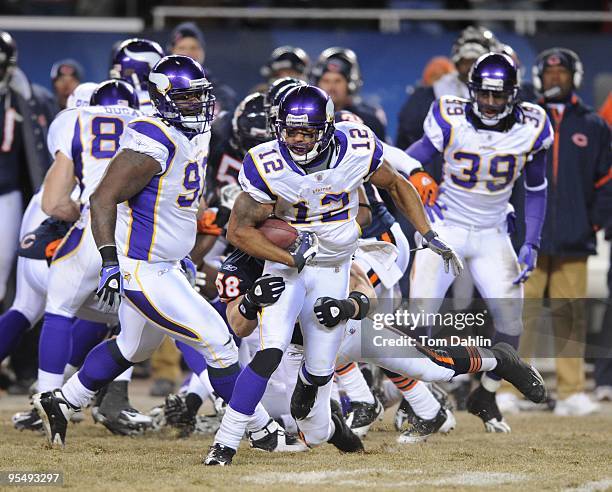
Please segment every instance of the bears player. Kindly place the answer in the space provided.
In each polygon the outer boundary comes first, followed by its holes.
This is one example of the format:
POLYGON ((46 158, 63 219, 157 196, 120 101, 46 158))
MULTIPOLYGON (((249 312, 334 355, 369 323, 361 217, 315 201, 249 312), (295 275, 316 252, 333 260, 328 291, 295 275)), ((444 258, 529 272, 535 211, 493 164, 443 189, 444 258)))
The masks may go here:
MULTIPOLYGON (((442 152, 446 163, 439 198, 433 210, 442 219, 436 221, 467 264, 479 291, 487 301, 496 329, 493 341, 504 341, 516 348, 522 329, 522 284, 535 267, 546 205, 546 177, 545 154, 553 139, 553 132, 549 119, 539 106, 517 101, 519 85, 516 65, 508 55, 491 53, 480 56, 469 75, 470 100, 446 96, 433 103, 424 125, 425 135, 406 151, 423 164, 442 152), (526 237, 517 259, 507 234, 506 209, 514 183, 523 169, 525 174, 526 237)), ((424 312, 437 312, 453 278, 445 272, 437 257, 425 250, 416 252, 410 296, 424 312)), ((495 392, 500 385, 497 375, 488 373, 482 376, 480 385, 469 397, 468 410, 482 419, 488 432, 509 432, 510 428, 501 415, 495 400, 495 392)))
MULTIPOLYGON (((180 264, 194 246, 196 235, 196 215, 202 191, 214 103, 212 88, 201 65, 187 56, 173 55, 161 59, 149 73, 149 92, 159 116, 136 118, 127 124, 120 151, 110 164, 102 181, 90 199, 92 231, 103 262, 97 293, 101 308, 113 310, 118 308, 122 330, 117 338, 100 344, 90 352, 81 368, 62 388, 34 395, 33 402, 41 416, 49 443, 64 445, 68 418, 90 401, 98 390, 134 364, 151 356, 167 334, 192 346, 206 358, 210 382, 218 395, 229 402, 239 370, 236 346, 222 318, 191 286, 181 271, 180 264)), ((249 431, 265 431, 273 424, 262 406, 258 406, 249 422, 249 431)))
POLYGON ((111 61, 110 74, 110 78, 124 80, 134 87, 138 96, 140 107, 140 111, 147 115, 154 114, 155 108, 152 104, 149 95, 147 85, 148 75, 151 69, 164 55, 162 48, 159 44, 150 40, 137 38, 133 38, 122 41, 114 50, 111 61))
MULTIPOLYGON (((276 369, 291 338, 295 321, 299 318, 305 342, 305 359, 292 399, 291 410, 306 443, 314 446, 330 441, 344 451, 360 451, 361 444, 343 435, 330 416, 330 396, 336 356, 343 334, 344 323, 332 331, 323 329, 311 311, 315 300, 323 295, 345 297, 348 292, 350 258, 355 249, 359 231, 355 220, 358 207, 357 189, 367 180, 390 191, 398 206, 427 238, 429 247, 442 256, 446 264, 458 275, 463 267, 452 250, 431 230, 418 195, 412 186, 383 161, 381 143, 367 127, 353 123, 334 124, 334 104, 325 92, 313 86, 301 86, 288 91, 280 104, 276 125, 276 140, 254 147, 245 158, 240 174, 240 183, 244 191, 238 196, 228 223, 227 240, 248 254, 266 260, 265 273, 284 278, 286 286, 284 294, 278 302, 263 311, 260 320, 261 349, 241 374, 218 433, 205 462, 212 465, 229 464, 238 446, 245 425, 264 392, 269 378, 276 369), (289 252, 274 245, 255 228, 272 213, 298 227, 301 232, 293 250, 289 252)), ((243 307, 254 318, 257 314, 253 305, 243 307)))

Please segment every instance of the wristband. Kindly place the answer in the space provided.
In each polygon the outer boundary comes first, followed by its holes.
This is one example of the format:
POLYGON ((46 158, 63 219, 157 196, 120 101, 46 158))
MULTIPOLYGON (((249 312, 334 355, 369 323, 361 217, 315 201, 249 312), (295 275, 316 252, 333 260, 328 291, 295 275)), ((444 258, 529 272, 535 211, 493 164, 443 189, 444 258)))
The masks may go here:
POLYGON ((358 304, 358 309, 356 313, 350 318, 353 319, 361 320, 366 317, 369 311, 370 307, 370 301, 368 297, 364 294, 358 291, 353 291, 349 294, 348 299, 352 299, 358 304))
POLYGON ((248 298, 248 293, 243 296, 243 298, 239 305, 239 310, 243 317, 249 320, 256 320, 260 308, 248 298))
POLYGON ((117 265, 119 264, 118 259, 116 246, 114 244, 102 245, 98 250, 102 258, 102 267, 117 265))
POLYGON ((436 236, 437 238, 437 234, 435 231, 431 230, 429 230, 423 237, 428 243, 432 241, 436 236))

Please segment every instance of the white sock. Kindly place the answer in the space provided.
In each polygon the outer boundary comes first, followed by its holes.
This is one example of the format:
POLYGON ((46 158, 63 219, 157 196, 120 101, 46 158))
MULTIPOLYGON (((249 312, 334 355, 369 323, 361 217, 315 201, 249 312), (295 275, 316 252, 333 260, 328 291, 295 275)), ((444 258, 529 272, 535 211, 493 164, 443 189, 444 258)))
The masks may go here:
POLYGON ((253 432, 261 429, 267 425, 271 418, 270 416, 261 403, 257 404, 254 414, 252 415, 247 423, 246 428, 249 431, 253 432))
POLYGON ((61 387, 63 383, 64 379, 64 375, 47 372, 41 369, 38 369, 38 392, 44 392, 51 391, 61 387))
POLYGON ((340 403, 341 399, 339 389, 340 389, 338 384, 336 380, 334 378, 331 391, 331 399, 332 399, 340 403))
POLYGON ((198 395, 203 402, 210 394, 207 389, 201 381, 197 374, 193 373, 190 378, 189 382, 187 386, 187 393, 194 393, 198 395))
POLYGON ((435 398, 425 383, 416 380, 416 383, 409 389, 402 391, 404 399, 408 402, 416 414, 423 419, 428 420, 433 419, 439 411, 441 407, 439 403, 435 398))
POLYGON ((482 372, 491 371, 495 369, 497 365, 497 360, 494 356, 492 352, 488 349, 480 347, 476 347, 482 359, 481 370, 482 372))
POLYGON ((282 420, 286 431, 290 433, 297 434, 298 430, 297 425, 293 417, 289 414, 284 414, 280 417, 282 420))
POLYGON ((485 373, 484 373, 481 378, 481 384, 487 391, 495 393, 499 388, 501 385, 501 380, 494 379, 490 377, 485 373))
POLYGON ((336 376, 341 387, 353 403, 354 402, 363 402, 373 404, 375 400, 373 395, 361 371, 354 362, 340 372, 336 372, 336 376))
POLYGON ((132 378, 133 368, 133 366, 132 366, 122 373, 115 378, 114 381, 125 381, 130 382, 132 378))
POLYGON ((231 448, 237 450, 241 440, 245 432, 247 424, 252 417, 241 413, 235 410, 228 405, 222 420, 221 425, 215 436, 214 442, 231 448))
POLYGON ((71 376, 77 372, 79 368, 74 366, 70 364, 67 364, 65 368, 63 378, 64 376, 64 381, 67 381, 71 376))
POLYGON ((72 405, 78 408, 82 408, 88 405, 90 401, 94 398, 96 392, 87 388, 83 385, 78 377, 78 373, 75 373, 64 385, 61 389, 65 399, 72 405))

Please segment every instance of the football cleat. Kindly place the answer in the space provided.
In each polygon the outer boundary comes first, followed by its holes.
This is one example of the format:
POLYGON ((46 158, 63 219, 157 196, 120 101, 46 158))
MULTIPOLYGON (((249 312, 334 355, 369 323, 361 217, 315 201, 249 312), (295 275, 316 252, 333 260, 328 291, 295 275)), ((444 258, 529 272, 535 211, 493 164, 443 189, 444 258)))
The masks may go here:
POLYGON ((293 435, 288 433, 274 420, 270 419, 266 426, 257 431, 247 433, 251 447, 255 449, 271 452, 302 452, 308 450, 307 446, 293 435))
POLYGON ((38 412, 43 422, 43 428, 47 437, 48 442, 51 447, 58 445, 65 448, 65 442, 68 422, 75 411, 81 411, 68 404, 59 388, 50 392, 38 393, 32 396, 33 405, 38 412))
POLYGON ((409 427, 397 438, 397 442, 401 444, 410 444, 424 442, 433 434, 441 431, 442 427, 446 427, 446 432, 450 432, 456 426, 456 420, 451 410, 443 407, 441 407, 434 418, 427 420, 416 415, 408 404, 410 414, 409 419, 409 427))
POLYGON ((204 415, 198 415, 196 418, 196 422, 194 432, 194 434, 201 435, 211 435, 215 434, 218 430, 221 424, 222 416, 214 415, 202 416, 204 415))
POLYGON ((359 438, 351 429, 347 424, 342 414, 341 408, 338 402, 331 400, 331 417, 335 427, 334 433, 328 442, 334 445, 338 449, 343 452, 349 453, 356 452, 363 452, 364 450, 363 444, 359 438))
POLYGON ((140 435, 150 429, 154 429, 154 422, 152 417, 141 413, 137 410, 129 407, 121 410, 116 415, 104 414, 98 406, 97 411, 92 410, 92 415, 95 422, 103 425, 112 433, 116 435, 133 436, 140 435))
POLYGON ((188 409, 185 400, 181 395, 173 394, 169 394, 166 398, 164 406, 164 410, 165 420, 167 424, 178 429, 178 438, 187 438, 195 431, 196 423, 196 415, 192 414, 188 409))
POLYGON ((234 455, 236 454, 236 450, 218 443, 214 443, 209 449, 208 455, 204 458, 203 463, 208 466, 228 466, 232 464, 232 460, 234 455))
POLYGON ((495 433, 511 433, 511 428, 504 419, 497 405, 495 393, 487 390, 480 385, 476 389, 472 391, 467 400, 467 408, 468 412, 480 418, 484 423, 486 432, 495 433))
POLYGON ((315 403, 318 390, 318 387, 314 385, 308 385, 304 383, 300 377, 298 377, 296 385, 291 398, 290 410, 292 415, 295 420, 302 420, 306 418, 312 409, 315 403))
POLYGON ((17 413, 12 416, 12 422, 15 429, 20 430, 27 430, 44 432, 43 423, 41 417, 36 409, 30 409, 32 410, 17 413))
POLYGON ((542 377, 534 367, 521 360, 516 351, 512 346, 506 343, 500 342, 493 346, 491 350, 497 361, 497 365, 493 372, 512 384, 527 398, 535 403, 539 403, 544 402, 547 398, 547 391, 542 377))
POLYGON ((384 412, 383 404, 374 396, 374 403, 358 402, 352 402, 352 410, 348 415, 346 419, 347 424, 356 435, 362 439, 366 436, 372 424, 377 420, 382 420, 384 412))

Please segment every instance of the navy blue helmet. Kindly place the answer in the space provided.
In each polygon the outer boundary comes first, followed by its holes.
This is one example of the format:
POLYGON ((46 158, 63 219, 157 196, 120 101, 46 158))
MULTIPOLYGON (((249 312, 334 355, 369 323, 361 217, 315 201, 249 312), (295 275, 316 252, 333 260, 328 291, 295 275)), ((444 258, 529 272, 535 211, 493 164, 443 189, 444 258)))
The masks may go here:
POLYGON ((135 90, 130 84, 122 80, 111 79, 100 83, 92 93, 90 101, 90 105, 94 106, 96 105, 105 106, 118 105, 127 106, 135 109, 139 109, 139 100, 135 90))
POLYGON ((13 37, 7 31, 0 31, 0 87, 5 88, 17 63, 17 46, 13 37))
POLYGON ((485 125, 494 125, 510 114, 518 101, 519 79, 518 70, 514 61, 507 55, 499 53, 488 53, 479 57, 471 68, 468 85, 474 112, 485 125))
POLYGON ((119 44, 114 51, 111 62, 110 77, 124 80, 131 84, 136 88, 142 90, 147 90, 147 85, 148 75, 153 66, 164 56, 163 50, 158 43, 146 39, 132 38, 124 41, 119 44))
POLYGON ((234 113, 232 124, 233 133, 231 142, 233 146, 243 154, 245 154, 253 147, 261 143, 269 141, 273 138, 268 125, 268 116, 264 107, 265 97, 262 93, 254 93, 247 96, 237 107, 234 113))
POLYGON ((335 128, 334 123, 334 106, 332 100, 326 92, 314 86, 305 85, 296 87, 287 92, 280 103, 276 123, 276 136, 280 145, 285 147, 294 161, 299 164, 306 164, 310 162, 326 150, 332 140, 335 128), (290 143, 286 140, 301 131, 308 132, 316 130, 312 140, 290 143))
POLYGON ((149 92, 151 100, 160 115, 171 124, 188 134, 204 133, 209 130, 214 117, 215 98, 212 93, 212 85, 208 79, 202 66, 196 61, 189 57, 181 55, 171 55, 163 58, 155 65, 149 74, 149 92))

